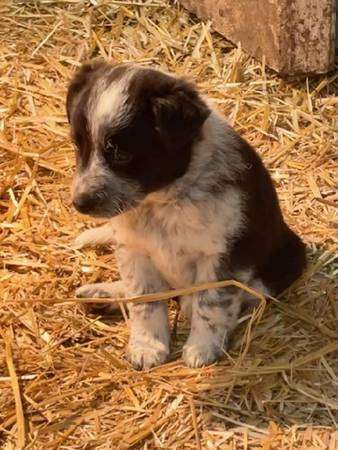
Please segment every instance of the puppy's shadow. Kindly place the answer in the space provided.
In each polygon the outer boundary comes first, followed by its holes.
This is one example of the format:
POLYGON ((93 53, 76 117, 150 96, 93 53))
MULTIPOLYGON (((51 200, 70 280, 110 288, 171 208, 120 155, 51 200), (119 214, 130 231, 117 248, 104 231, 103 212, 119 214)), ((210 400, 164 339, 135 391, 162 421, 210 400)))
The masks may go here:
MULTIPOLYGON (((121 309, 117 304, 112 310, 112 305, 108 303, 104 304, 100 303, 100 304, 95 303, 91 304, 87 303, 82 305, 85 313, 87 315, 94 319, 100 317, 101 322, 110 323, 115 322, 123 320, 123 315, 121 309)), ((127 315, 128 313, 126 308, 127 315)))

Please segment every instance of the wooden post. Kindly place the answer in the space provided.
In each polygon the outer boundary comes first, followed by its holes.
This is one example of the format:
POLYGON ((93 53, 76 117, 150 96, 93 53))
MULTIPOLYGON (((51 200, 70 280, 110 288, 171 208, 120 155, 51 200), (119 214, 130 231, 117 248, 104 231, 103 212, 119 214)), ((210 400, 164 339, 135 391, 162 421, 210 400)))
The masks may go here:
POLYGON ((183 6, 203 19, 210 19, 215 30, 224 36, 235 44, 241 43, 242 48, 254 57, 261 58, 265 55, 267 65, 283 75, 310 74, 329 72, 334 67, 335 49, 335 36, 336 4, 335 0, 180 0, 183 6))

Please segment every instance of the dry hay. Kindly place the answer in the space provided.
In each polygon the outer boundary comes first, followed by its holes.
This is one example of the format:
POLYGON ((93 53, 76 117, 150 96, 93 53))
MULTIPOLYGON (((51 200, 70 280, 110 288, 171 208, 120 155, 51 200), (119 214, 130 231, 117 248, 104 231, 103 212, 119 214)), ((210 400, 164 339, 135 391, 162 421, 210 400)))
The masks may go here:
POLYGON ((210 31, 210 25, 201 23, 168 1, 150 0, 146 2, 118 1, 1 1, 0 60, 1 67, 0 120, 1 307, 0 314, 0 445, 5 449, 29 448, 100 449, 136 448, 271 449, 335 449, 336 378, 333 362, 335 328, 334 247, 336 196, 334 133, 335 109, 334 76, 325 76, 287 83, 210 31), (179 319, 171 363, 144 373, 133 371, 122 357, 129 332, 123 318, 86 314, 79 304, 17 303, 24 300, 62 300, 73 297, 74 289, 82 283, 118 277, 110 248, 80 251, 72 249, 71 242, 80 230, 95 223, 75 214, 71 208, 69 189, 74 161, 64 109, 66 87, 70 76, 83 59, 98 54, 118 60, 133 60, 192 76, 242 134, 259 150, 274 178, 287 220, 308 244, 310 263, 306 275, 278 302, 269 300, 260 322, 244 318, 223 361, 211 367, 195 370, 186 368, 178 358, 188 331, 187 324, 179 319))

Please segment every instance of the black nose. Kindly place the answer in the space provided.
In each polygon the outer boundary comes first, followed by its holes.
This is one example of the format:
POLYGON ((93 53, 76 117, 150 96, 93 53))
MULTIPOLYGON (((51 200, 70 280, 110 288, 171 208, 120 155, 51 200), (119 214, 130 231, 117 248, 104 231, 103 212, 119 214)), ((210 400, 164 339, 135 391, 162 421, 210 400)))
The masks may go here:
POLYGON ((83 194, 76 196, 73 200, 73 204, 76 210, 82 213, 88 213, 94 209, 98 202, 96 197, 88 195, 89 194, 83 194))

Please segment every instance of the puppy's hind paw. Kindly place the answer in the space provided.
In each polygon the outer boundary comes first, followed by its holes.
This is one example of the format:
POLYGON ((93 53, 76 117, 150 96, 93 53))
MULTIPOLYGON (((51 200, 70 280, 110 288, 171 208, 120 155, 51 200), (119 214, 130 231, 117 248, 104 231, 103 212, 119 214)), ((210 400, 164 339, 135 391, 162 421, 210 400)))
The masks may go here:
POLYGON ((84 231, 77 236, 73 242, 72 247, 77 250, 83 249, 84 248, 95 244, 94 235, 93 236, 93 231, 94 230, 90 229, 84 231))
MULTIPOLYGON (((124 294, 123 285, 121 281, 117 281, 112 283, 97 283, 84 285, 78 288, 75 293, 76 297, 83 298, 123 298, 124 294)), ((97 312, 108 313, 116 311, 119 307, 118 303, 100 303, 96 304, 94 303, 86 308, 88 312, 97 312)))
POLYGON ((99 227, 86 230, 79 234, 75 239, 73 243, 73 248, 78 250, 89 246, 93 246, 107 244, 111 244, 115 243, 114 235, 114 231, 110 223, 109 223, 99 227))
POLYGON ((121 281, 117 281, 115 282, 110 282, 96 283, 84 285, 78 288, 75 293, 77 297, 84 298, 124 298, 124 290, 123 285, 121 281))

